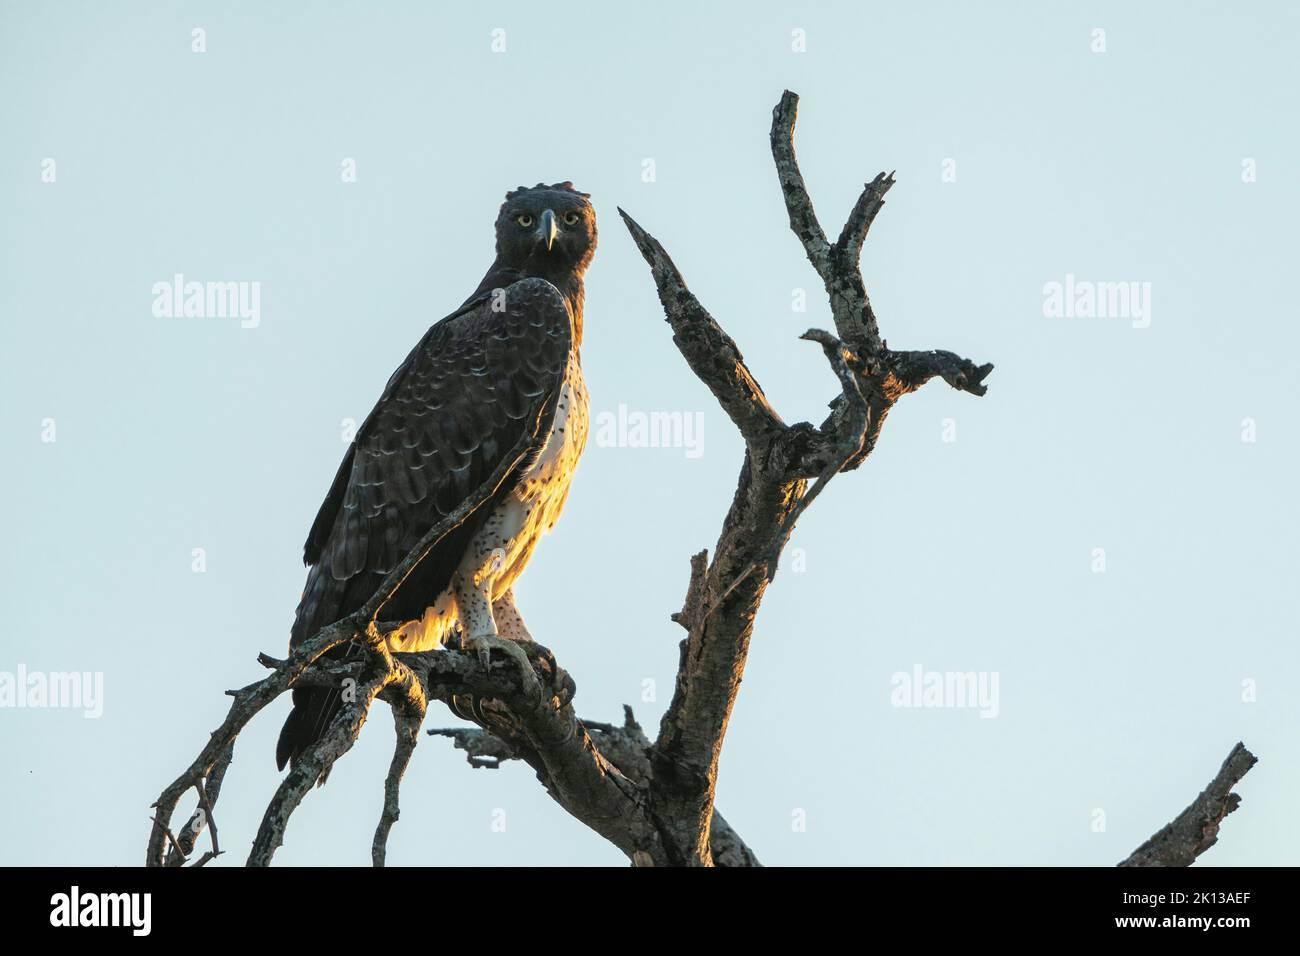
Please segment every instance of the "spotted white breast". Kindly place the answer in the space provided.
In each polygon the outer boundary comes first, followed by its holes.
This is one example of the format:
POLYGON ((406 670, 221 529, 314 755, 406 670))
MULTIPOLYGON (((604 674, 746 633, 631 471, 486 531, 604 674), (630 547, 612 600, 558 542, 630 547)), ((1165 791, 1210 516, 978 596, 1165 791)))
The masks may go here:
POLYGON ((509 590, 529 559, 541 536, 552 530, 562 511, 588 432, 588 397, 576 351, 571 353, 553 421, 542 453, 521 479, 507 502, 503 504, 476 537, 471 552, 490 553, 499 547, 505 553, 500 556, 500 573, 495 577, 494 597, 499 597, 509 590))
MULTIPOLYGON (((510 589, 526 565, 542 535, 554 528, 566 501, 572 478, 588 436, 589 400, 576 349, 570 355, 561 392, 546 441, 538 458, 521 478, 508 499, 495 510, 474 537, 455 575, 461 581, 488 585, 494 602, 506 602, 504 613, 518 620, 510 595, 510 589)), ((391 650, 409 652, 433 649, 445 643, 458 624, 466 631, 477 630, 477 622, 462 621, 462 602, 457 595, 457 579, 432 602, 421 619, 409 622, 388 636, 391 650)), ((513 621, 501 621, 503 634, 513 621)), ((496 608, 498 618, 503 614, 502 608, 496 608)))

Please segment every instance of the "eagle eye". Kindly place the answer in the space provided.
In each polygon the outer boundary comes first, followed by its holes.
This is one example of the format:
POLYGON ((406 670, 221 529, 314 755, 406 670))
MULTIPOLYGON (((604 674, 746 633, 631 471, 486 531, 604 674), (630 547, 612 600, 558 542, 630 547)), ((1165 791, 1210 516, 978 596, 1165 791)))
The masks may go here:
POLYGON ((569 211, 564 214, 563 219, 564 223, 571 226, 576 224, 579 220, 579 214, 575 211, 569 211))
POLYGON ((533 216, 529 214, 522 214, 516 217, 516 221, 519 226, 526 228, 531 227, 534 222, 533 216))

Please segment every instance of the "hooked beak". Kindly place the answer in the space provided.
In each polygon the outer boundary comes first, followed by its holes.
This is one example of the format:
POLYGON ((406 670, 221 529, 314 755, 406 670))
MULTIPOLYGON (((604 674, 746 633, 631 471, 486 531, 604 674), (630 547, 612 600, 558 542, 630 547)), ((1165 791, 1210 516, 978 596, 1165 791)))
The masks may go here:
POLYGON ((547 251, 551 251, 558 232, 556 217, 552 210, 548 209, 541 214, 536 234, 538 242, 544 243, 547 251))

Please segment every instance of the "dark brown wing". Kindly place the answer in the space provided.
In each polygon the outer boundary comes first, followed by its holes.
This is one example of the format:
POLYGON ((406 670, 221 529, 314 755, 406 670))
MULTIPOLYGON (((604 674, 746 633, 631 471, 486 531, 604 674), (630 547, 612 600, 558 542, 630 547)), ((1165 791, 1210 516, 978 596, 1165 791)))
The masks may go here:
POLYGON ((502 267, 490 270, 474 293, 453 313, 431 327, 400 366, 391 375, 379 400, 358 430, 358 436, 347 450, 328 493, 309 532, 304 548, 304 564, 310 566, 318 563, 328 542, 351 477, 356 446, 371 430, 375 417, 393 397, 399 385, 435 336, 446 334, 444 328, 448 323, 486 303, 490 305, 489 294, 492 290, 508 288, 522 279, 517 270, 502 267))
MULTIPOLYGON (((496 303, 490 295, 475 300, 433 326, 392 377, 346 455, 305 544, 305 557, 312 564, 291 634, 292 647, 360 607, 375 593, 382 581, 431 528, 482 488, 503 461, 531 443, 539 449, 550 426, 572 343, 572 317, 563 296, 546 280, 526 279, 510 285, 496 303)), ((513 474, 463 521, 441 539, 382 609, 383 620, 400 621, 418 618, 447 585, 473 535, 518 480, 513 474)), ((295 708, 283 730, 276 758, 281 765, 320 736, 337 706, 330 701, 337 693, 303 688, 294 692, 295 708)))

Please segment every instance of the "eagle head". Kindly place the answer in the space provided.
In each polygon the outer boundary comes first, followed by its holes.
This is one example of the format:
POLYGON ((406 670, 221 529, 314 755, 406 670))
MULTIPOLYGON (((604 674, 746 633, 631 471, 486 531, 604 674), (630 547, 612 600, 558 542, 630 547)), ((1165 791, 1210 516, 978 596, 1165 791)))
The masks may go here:
POLYGON ((508 193, 496 220, 496 238, 498 263, 520 270, 523 275, 550 278, 565 274, 582 275, 594 255, 597 239, 595 214, 587 193, 576 191, 570 181, 548 185, 540 183, 533 187, 520 187, 508 193))

